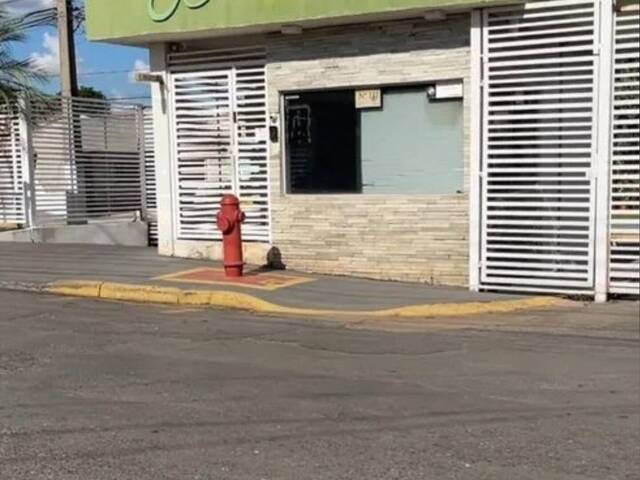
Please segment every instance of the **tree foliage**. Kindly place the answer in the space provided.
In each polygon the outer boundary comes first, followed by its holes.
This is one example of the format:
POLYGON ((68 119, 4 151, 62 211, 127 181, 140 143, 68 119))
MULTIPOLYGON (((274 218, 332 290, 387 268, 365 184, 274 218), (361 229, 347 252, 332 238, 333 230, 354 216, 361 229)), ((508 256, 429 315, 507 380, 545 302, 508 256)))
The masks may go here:
POLYGON ((32 28, 46 24, 49 20, 47 15, 40 12, 34 12, 21 15, 12 15, 0 6, 0 103, 7 103, 15 100, 18 94, 29 96, 42 96, 39 87, 45 79, 45 75, 35 67, 31 59, 16 58, 13 54, 13 45, 26 40, 27 33, 32 28))
POLYGON ((78 96, 81 98, 93 99, 102 100, 107 100, 106 95, 101 91, 93 87, 87 86, 81 86, 79 89, 78 96))
MULTIPOLYGON (((55 8, 42 9, 21 14, 10 12, 0 4, 0 104, 14 102, 18 95, 43 99, 46 97, 39 88, 46 80, 46 75, 36 67, 31 59, 15 58, 12 49, 13 45, 25 41, 30 29, 45 26, 55 27, 57 22, 57 12, 55 8)), ((83 28, 85 18, 82 3, 78 0, 73 2, 72 13, 76 30, 83 28)), ((84 92, 92 98, 100 98, 100 92, 84 92)))

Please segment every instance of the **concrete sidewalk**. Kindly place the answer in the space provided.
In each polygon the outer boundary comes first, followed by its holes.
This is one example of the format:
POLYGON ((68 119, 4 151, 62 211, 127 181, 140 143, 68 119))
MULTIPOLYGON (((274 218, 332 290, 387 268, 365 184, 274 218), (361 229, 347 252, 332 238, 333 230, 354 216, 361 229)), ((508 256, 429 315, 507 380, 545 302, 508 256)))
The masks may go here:
POLYGON ((454 315, 501 312, 557 305, 563 300, 552 298, 538 298, 470 292, 464 288, 442 287, 338 277, 317 276, 288 271, 268 272, 249 267, 249 285, 222 284, 207 280, 222 267, 219 263, 206 260, 190 260, 160 257, 153 248, 137 248, 79 245, 52 245, 7 243, 0 245, 0 288, 37 291, 121 300, 239 308, 270 313, 318 314, 327 313, 374 313, 409 316, 454 315), (262 282, 268 285, 276 284, 273 290, 251 284, 262 282))

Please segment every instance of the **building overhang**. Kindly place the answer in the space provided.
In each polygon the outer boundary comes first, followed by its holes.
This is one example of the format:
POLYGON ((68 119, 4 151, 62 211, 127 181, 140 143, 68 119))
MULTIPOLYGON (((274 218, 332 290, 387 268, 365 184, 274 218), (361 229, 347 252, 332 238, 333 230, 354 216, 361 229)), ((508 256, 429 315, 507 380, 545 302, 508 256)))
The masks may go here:
POLYGON ((87 32, 90 40, 135 45, 213 37, 277 32, 287 28, 314 28, 345 24, 419 17, 430 11, 441 9, 445 11, 460 11, 482 6, 509 3, 520 3, 520 0, 507 1, 503 0, 86 0, 87 32))

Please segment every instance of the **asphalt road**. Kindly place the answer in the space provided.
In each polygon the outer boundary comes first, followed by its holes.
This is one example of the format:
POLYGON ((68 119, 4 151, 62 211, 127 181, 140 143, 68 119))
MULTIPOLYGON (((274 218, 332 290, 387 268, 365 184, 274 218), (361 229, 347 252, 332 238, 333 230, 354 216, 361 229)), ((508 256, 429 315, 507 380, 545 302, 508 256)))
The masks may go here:
MULTIPOLYGON (((196 311, 106 303, 0 291, 0 479, 157 480, 306 480, 325 479, 599 480, 640 478, 640 352, 638 340, 638 303, 597 309, 603 320, 615 319, 615 328, 584 332, 481 330, 428 328, 421 332, 399 333, 347 329, 338 323, 256 318, 243 314, 214 311, 196 311)), ((576 312, 576 320, 590 312, 576 312)))

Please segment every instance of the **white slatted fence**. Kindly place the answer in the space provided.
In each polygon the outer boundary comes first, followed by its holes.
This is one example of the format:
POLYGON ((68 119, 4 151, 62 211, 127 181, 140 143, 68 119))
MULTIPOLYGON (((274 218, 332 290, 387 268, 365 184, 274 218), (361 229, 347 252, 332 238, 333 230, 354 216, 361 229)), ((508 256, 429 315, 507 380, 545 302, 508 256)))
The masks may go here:
POLYGON ((0 106, 0 224, 24 224, 26 220, 25 215, 24 190, 22 164, 20 126, 17 110, 8 106, 0 106))
POLYGON ((37 102, 31 108, 30 120, 35 158, 36 220, 37 225, 46 225, 133 218, 136 213, 143 211, 143 176, 138 135, 138 108, 134 106, 96 100, 67 98, 53 100, 49 103, 37 102))

